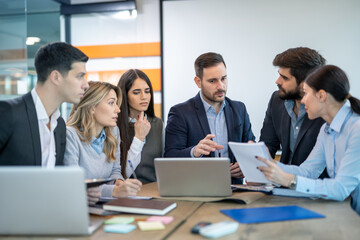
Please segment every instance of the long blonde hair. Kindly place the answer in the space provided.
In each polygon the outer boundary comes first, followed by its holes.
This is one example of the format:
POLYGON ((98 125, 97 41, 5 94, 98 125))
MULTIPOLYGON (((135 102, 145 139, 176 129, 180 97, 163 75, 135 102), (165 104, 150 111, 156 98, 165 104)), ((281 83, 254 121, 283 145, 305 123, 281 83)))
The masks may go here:
MULTIPOLYGON (((96 107, 107 95, 111 90, 114 90, 117 96, 117 101, 116 103, 120 109, 122 98, 122 94, 120 88, 109 83, 103 82, 89 82, 89 89, 85 93, 82 99, 78 104, 74 104, 71 110, 70 115, 67 121, 67 126, 70 126, 76 129, 81 141, 83 141, 89 144, 92 137, 94 137, 96 133, 95 124, 96 123, 92 113, 92 109, 96 107)), ((103 151, 107 157, 107 161, 112 160, 114 163, 116 160, 115 153, 119 143, 116 138, 112 132, 114 127, 103 127, 106 135, 103 151)))

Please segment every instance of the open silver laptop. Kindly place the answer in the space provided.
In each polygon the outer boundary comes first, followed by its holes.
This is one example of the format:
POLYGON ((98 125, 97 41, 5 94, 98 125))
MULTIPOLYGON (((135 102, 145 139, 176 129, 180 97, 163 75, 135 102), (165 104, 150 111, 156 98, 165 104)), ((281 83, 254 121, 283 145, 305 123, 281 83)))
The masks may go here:
POLYGON ((160 196, 183 196, 206 197, 229 196, 232 194, 231 187, 230 164, 230 160, 227 158, 155 158, 155 167, 157 180, 160 196))
POLYGON ((102 219, 90 226, 84 178, 83 170, 79 168, 63 167, 57 167, 54 169, 46 169, 38 167, 0 167, 0 235, 86 235, 90 234, 98 228, 102 223, 102 219))

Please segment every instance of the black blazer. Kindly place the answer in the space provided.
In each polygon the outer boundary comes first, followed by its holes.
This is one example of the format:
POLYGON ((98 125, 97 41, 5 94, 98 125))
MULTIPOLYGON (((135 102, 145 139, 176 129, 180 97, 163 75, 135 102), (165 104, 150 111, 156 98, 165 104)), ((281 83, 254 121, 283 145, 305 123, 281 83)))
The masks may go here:
MULTIPOLYGON (((191 157, 191 150, 198 142, 211 133, 205 110, 200 97, 200 92, 196 96, 183 103, 173 106, 169 111, 165 137, 165 157, 191 157)), ((244 103, 237 101, 233 101, 226 97, 226 105, 224 109, 228 136, 228 141, 243 142, 247 142, 250 140, 256 140, 251 129, 251 124, 244 103)), ((229 157, 232 163, 236 161, 229 147, 229 157)), ((203 157, 214 157, 214 152, 211 152, 210 155, 203 157)))
POLYGON ((292 157, 290 160, 290 150, 289 143, 291 119, 284 105, 284 100, 280 99, 278 95, 278 91, 275 91, 272 95, 270 99, 261 131, 260 141, 264 141, 269 150, 272 157, 274 158, 276 151, 280 149, 280 144, 282 149, 282 153, 280 161, 285 164, 298 165, 305 161, 312 150, 316 142, 319 131, 324 122, 323 118, 318 118, 313 120, 309 120, 307 114, 305 116, 298 135, 294 148, 294 152, 292 157))
MULTIPOLYGON (((35 106, 30 92, 21 97, 4 101, 0 101, 0 165, 20 165, 41 166, 42 157, 38 121, 35 106)), ((66 142, 66 129, 64 120, 59 116, 57 126, 54 131, 56 148, 56 165, 63 165, 64 154, 66 142)))

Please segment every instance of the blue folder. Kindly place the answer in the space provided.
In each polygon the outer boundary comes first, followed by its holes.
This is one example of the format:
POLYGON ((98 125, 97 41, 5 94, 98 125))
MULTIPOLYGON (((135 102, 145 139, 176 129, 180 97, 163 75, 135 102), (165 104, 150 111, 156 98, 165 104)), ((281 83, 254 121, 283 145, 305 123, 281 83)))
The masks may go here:
POLYGON ((278 221, 295 220, 317 218, 325 218, 325 216, 309 210, 298 206, 281 206, 277 207, 268 207, 254 208, 232 209, 226 209, 219 211, 228 216, 241 223, 245 224, 258 223, 278 221))

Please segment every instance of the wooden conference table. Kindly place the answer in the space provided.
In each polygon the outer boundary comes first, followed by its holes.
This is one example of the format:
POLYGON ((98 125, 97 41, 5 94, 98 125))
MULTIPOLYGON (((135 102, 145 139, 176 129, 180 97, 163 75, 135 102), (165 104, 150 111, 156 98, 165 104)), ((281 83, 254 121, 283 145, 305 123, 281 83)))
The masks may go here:
MULTIPOLYGON (((102 239, 106 240, 131 239, 205 239, 203 236, 190 234, 190 230, 197 222, 204 221, 217 222, 231 219, 218 210, 223 209, 258 207, 293 205, 297 205, 327 216, 326 218, 254 224, 240 224, 237 232, 218 239, 299 239, 303 240, 310 239, 360 239, 360 217, 349 207, 349 200, 341 202, 322 200, 313 200, 301 198, 293 198, 268 195, 264 195, 250 204, 245 205, 233 202, 214 202, 192 201, 175 200, 177 203, 177 207, 166 215, 174 217, 174 221, 166 226, 165 230, 153 231, 140 231, 139 228, 128 234, 123 234, 105 233, 102 227, 91 236, 73 237, 66 236, 46 237, 0 237, 0 239, 60 239, 93 240, 102 239)), ((142 190, 139 195, 147 196, 151 193, 157 195, 157 190, 156 183, 144 185, 142 190)), ((137 219, 142 219, 149 216, 141 215, 122 214, 121 216, 133 216, 137 219)), ((90 215, 93 219, 106 217, 90 215)))

